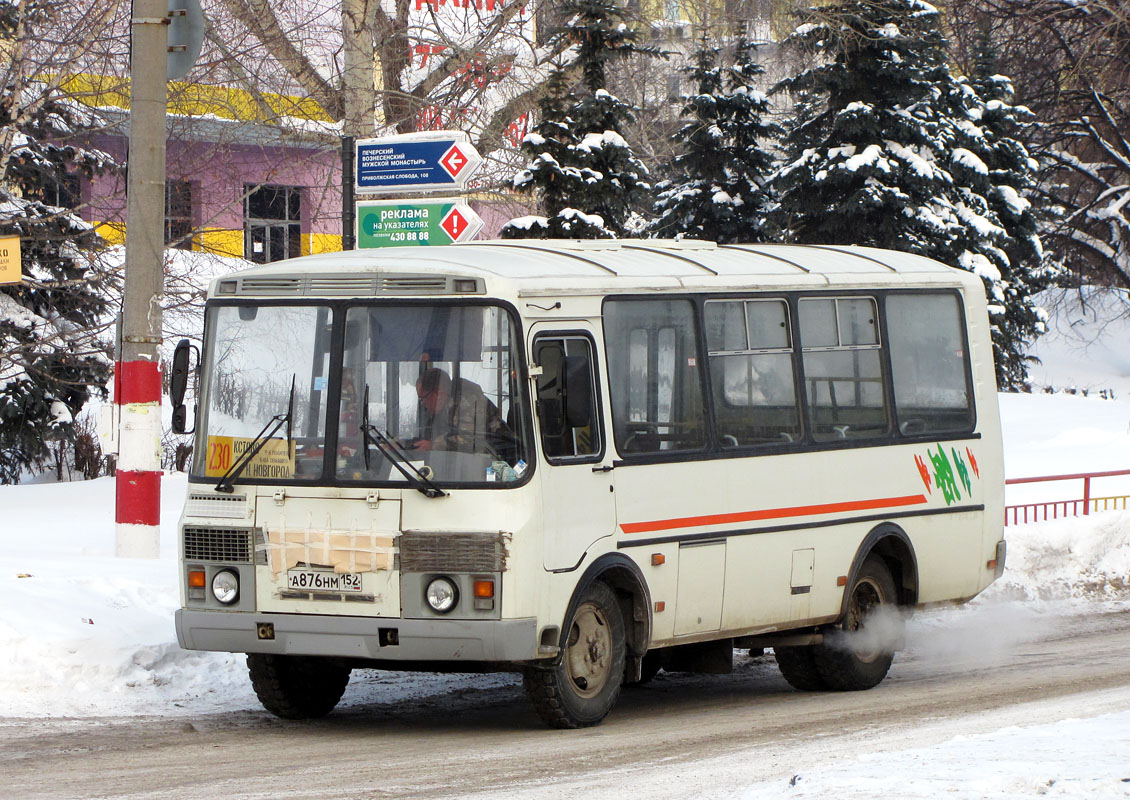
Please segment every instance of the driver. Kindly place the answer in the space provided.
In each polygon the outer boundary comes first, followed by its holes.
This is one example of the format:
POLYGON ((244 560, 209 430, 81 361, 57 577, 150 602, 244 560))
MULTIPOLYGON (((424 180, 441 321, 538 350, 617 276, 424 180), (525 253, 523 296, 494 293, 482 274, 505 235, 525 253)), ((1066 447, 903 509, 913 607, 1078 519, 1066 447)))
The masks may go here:
POLYGON ((461 378, 454 381, 440 368, 433 367, 425 370, 417 380, 416 389, 423 411, 420 428, 420 437, 409 443, 408 447, 426 451, 443 450, 466 452, 494 453, 511 463, 516 459, 516 439, 502 418, 498 409, 485 395, 481 387, 473 381, 461 378))

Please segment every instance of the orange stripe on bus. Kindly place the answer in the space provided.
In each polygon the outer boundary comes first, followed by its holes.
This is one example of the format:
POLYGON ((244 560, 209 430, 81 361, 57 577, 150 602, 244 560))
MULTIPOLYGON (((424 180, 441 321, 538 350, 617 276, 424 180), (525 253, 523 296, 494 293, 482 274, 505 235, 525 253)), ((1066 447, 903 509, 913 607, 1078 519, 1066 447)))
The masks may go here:
POLYGON ((803 506, 731 513, 633 523, 626 523, 619 525, 624 533, 643 533, 676 529, 775 519, 865 510, 901 507, 923 504, 928 501, 923 494, 905 496, 803 506))

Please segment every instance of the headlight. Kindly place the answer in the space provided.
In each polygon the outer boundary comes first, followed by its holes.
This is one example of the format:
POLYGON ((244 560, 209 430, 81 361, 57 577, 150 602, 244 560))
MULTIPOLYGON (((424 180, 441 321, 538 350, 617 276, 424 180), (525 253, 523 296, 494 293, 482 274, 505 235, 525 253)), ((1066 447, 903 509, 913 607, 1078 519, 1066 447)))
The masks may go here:
POLYGON ((425 594, 426 600, 429 606, 438 613, 446 613, 452 610, 458 602, 458 592, 456 586, 450 579, 443 577, 437 577, 428 584, 425 594))
POLYGON ((238 599, 239 591, 239 581, 237 575, 229 570, 222 570, 214 574, 211 585, 213 594, 217 601, 225 605, 230 605, 238 599))

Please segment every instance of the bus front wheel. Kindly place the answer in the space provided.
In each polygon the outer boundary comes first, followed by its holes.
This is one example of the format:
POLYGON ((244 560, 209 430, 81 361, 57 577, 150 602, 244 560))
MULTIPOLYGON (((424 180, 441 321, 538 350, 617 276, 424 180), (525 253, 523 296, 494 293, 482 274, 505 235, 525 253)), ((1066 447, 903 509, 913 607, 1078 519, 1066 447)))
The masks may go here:
POLYGON ((341 698, 349 680, 351 668, 335 660, 315 657, 252 653, 247 655, 247 663, 253 688, 262 705, 272 714, 285 719, 311 719, 325 716, 333 710, 341 698))
POLYGON ((526 667, 523 672, 524 687, 538 715, 546 724, 556 728, 579 728, 599 724, 610 711, 618 698, 624 674, 626 649, 624 621, 616 596, 607 584, 597 581, 586 588, 567 624, 563 651, 553 667, 526 667))

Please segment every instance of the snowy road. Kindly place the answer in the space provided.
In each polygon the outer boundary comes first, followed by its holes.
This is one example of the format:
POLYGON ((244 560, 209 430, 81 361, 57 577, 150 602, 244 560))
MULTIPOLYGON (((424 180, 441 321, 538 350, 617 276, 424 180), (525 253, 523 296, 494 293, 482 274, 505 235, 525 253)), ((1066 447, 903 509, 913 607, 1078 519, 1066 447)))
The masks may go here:
MULTIPOLYGON (((356 674, 350 701, 327 719, 312 723, 283 723, 263 713, 243 711, 222 715, 70 720, 0 719, 0 765, 6 797, 111 797, 342 798, 487 796, 544 798, 633 796, 647 798, 706 796, 816 797, 803 791, 807 777, 889 755, 905 759, 909 748, 935 748, 958 737, 1007 736, 1009 727, 1056 723, 1051 748, 1068 718, 1088 719, 1130 708, 1130 606, 1087 603, 1054 609, 1000 602, 920 614, 908 628, 907 650, 897 658, 889 678, 874 691, 846 694, 802 694, 790 690, 770 657, 742 659, 728 676, 659 675, 650 685, 625 691, 617 708, 602 726, 572 733, 543 729, 526 704, 516 679, 488 676, 461 680, 410 702, 381 703, 382 673, 356 674)), ((913 797, 914 765, 902 764, 892 796, 913 797)), ((1130 768, 1125 776, 1106 776, 1107 796, 1130 797, 1130 768)), ((981 770, 975 741, 972 758, 961 756, 962 769, 981 770)), ((1061 765, 1036 783, 1067 780, 1061 765)))

